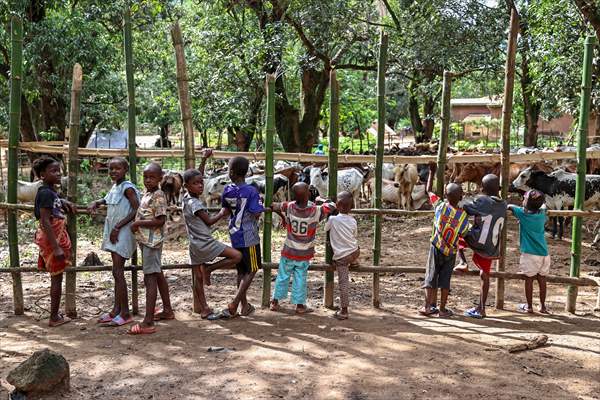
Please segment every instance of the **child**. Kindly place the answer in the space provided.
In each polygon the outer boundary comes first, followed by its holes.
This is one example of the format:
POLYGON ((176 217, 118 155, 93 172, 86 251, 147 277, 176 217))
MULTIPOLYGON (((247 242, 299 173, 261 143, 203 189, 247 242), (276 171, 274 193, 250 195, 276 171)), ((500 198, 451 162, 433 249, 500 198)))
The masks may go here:
POLYGON ((157 332, 154 323, 155 318, 169 320, 175 318, 170 301, 168 284, 161 269, 161 262, 162 246, 164 239, 164 225, 166 221, 166 213, 167 205, 165 195, 159 188, 163 173, 161 166, 155 162, 148 164, 143 170, 143 180, 146 191, 143 195, 134 221, 131 226, 131 230, 135 233, 136 239, 140 245, 146 292, 146 312, 143 321, 133 326, 127 333, 132 334, 151 334, 157 332), (155 315, 155 310, 157 294, 159 290, 163 304, 163 311, 155 315))
POLYGON ((340 193, 337 198, 336 208, 339 214, 329 217, 325 226, 325 231, 330 231, 330 243, 333 250, 333 260, 332 264, 336 267, 338 274, 338 284, 340 292, 340 311, 336 311, 334 317, 339 320, 343 320, 348 319, 349 293, 349 266, 355 263, 359 256, 360 252, 357 239, 357 223, 355 219, 347 214, 352 210, 353 204, 353 197, 349 192, 345 191, 340 193))
POLYGON ((469 227, 467 213, 457 206, 463 195, 461 186, 451 182, 445 187, 447 201, 444 201, 431 191, 433 184, 433 180, 437 166, 433 162, 429 166, 429 175, 426 188, 435 211, 427 269, 423 286, 426 290, 425 305, 419 311, 420 315, 428 316, 439 312, 439 317, 449 317, 453 315, 452 311, 446 307, 452 273, 456 259, 457 245, 459 236, 466 234, 469 227), (438 287, 441 291, 440 308, 436 307, 438 287))
POLYGON ((67 266, 71 264, 71 242, 66 227, 65 212, 75 213, 76 209, 70 202, 60 199, 54 187, 60 183, 61 177, 60 164, 54 159, 46 156, 42 156, 33 162, 33 169, 36 175, 43 181, 43 185, 39 188, 35 198, 34 215, 39 221, 39 226, 36 232, 34 241, 39 247, 38 268, 49 273, 51 277, 51 287, 50 292, 51 306, 49 322, 50 327, 60 326, 71 321, 71 319, 59 313, 62 290, 62 280, 63 272, 67 266))
POLYGON ((247 291, 256 273, 261 266, 260 239, 258 225, 258 219, 261 213, 265 211, 257 189, 244 181, 249 168, 249 161, 243 157, 234 157, 229 162, 229 177, 233 182, 225 187, 222 197, 223 214, 230 216, 229 223, 229 230, 232 247, 240 252, 242 256, 241 260, 237 264, 237 278, 238 290, 233 300, 228 304, 227 308, 221 311, 220 317, 227 319, 237 316, 237 307, 241 304, 241 316, 247 316, 255 312, 255 307, 247 301, 247 291))
POLYGON ((473 261, 480 271, 481 283, 481 293, 478 306, 465 311, 464 316, 480 319, 486 317, 485 306, 489 290, 489 276, 493 259, 499 258, 500 237, 506 216, 507 203, 499 197, 500 184, 498 176, 489 174, 482 178, 482 194, 476 197, 474 201, 465 203, 463 207, 467 214, 475 216, 474 225, 464 238, 466 243, 474 252, 473 261))
POLYGON ((108 164, 110 177, 114 183, 107 195, 102 199, 94 201, 87 207, 90 212, 95 213, 99 205, 107 205, 107 214, 104 226, 103 241, 101 249, 110 252, 113 265, 112 269, 114 280, 114 304, 111 312, 102 314, 97 321, 105 326, 120 326, 134 322, 129 310, 128 293, 124 272, 125 261, 131 258, 136 248, 136 241, 130 226, 135 217, 139 204, 139 194, 137 188, 129 181, 125 177, 129 169, 128 162, 123 158, 114 158, 108 164))
POLYGON ((546 281, 545 276, 549 274, 551 261, 548 251, 544 228, 547 219, 546 210, 544 206, 544 194, 536 190, 530 190, 524 195, 523 207, 509 205, 508 207, 519 221, 520 231, 520 272, 526 276, 525 285, 525 292, 527 304, 521 304, 518 309, 522 312, 533 313, 532 299, 533 295, 533 279, 537 279, 539 286, 540 305, 539 312, 545 314, 549 314, 545 305, 546 289, 546 281))
POLYGON ((309 266, 309 261, 314 257, 314 246, 317 224, 335 209, 334 203, 328 203, 318 206, 309 201, 309 187, 306 183, 298 182, 292 188, 295 200, 294 202, 273 203, 273 211, 280 213, 287 228, 287 237, 282 250, 275 287, 274 294, 270 307, 271 311, 279 311, 279 300, 287 297, 290 277, 293 273, 292 292, 292 303, 296 305, 296 314, 304 314, 314 311, 306 306, 307 288, 307 273, 309 266))
POLYGON ((205 205, 200 199, 204 189, 203 175, 205 161, 211 152, 205 152, 199 169, 189 169, 183 173, 184 185, 187 191, 183 199, 183 214, 189 238, 189 252, 190 264, 199 267, 193 269, 196 282, 195 289, 197 299, 200 305, 202 319, 214 320, 219 318, 208 305, 206 301, 203 285, 210 285, 210 273, 219 268, 224 268, 239 264, 242 259, 242 253, 214 239, 210 227, 226 215, 222 209, 216 216, 209 216, 205 205), (216 257, 225 257, 209 266, 204 263, 213 261, 216 257))

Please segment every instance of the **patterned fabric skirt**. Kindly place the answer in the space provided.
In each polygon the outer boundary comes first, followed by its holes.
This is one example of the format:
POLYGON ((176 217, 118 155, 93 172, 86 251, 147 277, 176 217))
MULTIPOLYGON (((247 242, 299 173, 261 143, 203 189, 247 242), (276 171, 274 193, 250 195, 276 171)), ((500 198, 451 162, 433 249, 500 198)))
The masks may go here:
POLYGON ((54 250, 45 232, 42 228, 40 223, 35 234, 35 243, 39 246, 38 269, 48 272, 52 275, 57 275, 63 272, 67 266, 71 263, 70 259, 71 255, 71 242, 66 227, 66 220, 58 218, 50 218, 51 228, 57 243, 64 253, 64 258, 60 259, 55 259, 54 254, 54 250))

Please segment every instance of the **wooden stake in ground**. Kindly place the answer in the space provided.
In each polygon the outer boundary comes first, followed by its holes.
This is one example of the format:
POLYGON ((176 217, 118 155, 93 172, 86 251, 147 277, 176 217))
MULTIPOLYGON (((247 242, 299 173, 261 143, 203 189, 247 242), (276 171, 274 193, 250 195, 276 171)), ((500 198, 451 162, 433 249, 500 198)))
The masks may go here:
MULTIPOLYGON (((75 205, 78 201, 78 190, 77 186, 79 169, 78 149, 79 145, 80 115, 80 103, 82 87, 82 69, 80 64, 76 63, 73 68, 70 115, 69 124, 69 142, 68 165, 68 178, 67 199, 75 205)), ((65 307, 67 315, 72 318, 77 317, 76 302, 76 273, 71 272, 67 272, 65 276, 65 307)), ((75 266, 77 261, 77 215, 68 215, 67 222, 67 228, 72 244, 71 265, 75 266)))
MULTIPOLYGON (((385 76, 387 59, 388 36, 382 29, 380 36, 377 77, 377 106, 378 116, 377 120, 378 124, 377 131, 376 154, 375 177, 376 183, 374 197, 374 204, 375 208, 381 208, 382 200, 382 185, 383 159, 385 124, 385 76)), ((374 220, 374 226, 373 261, 374 265, 380 265, 381 253, 382 215, 375 215, 374 220)), ((374 307, 380 307, 380 278, 378 273, 373 274, 372 301, 374 307)))
MULTIPOLYGON (((513 106, 514 79, 515 73, 515 65, 517 45, 517 40, 519 29, 519 17, 516 9, 512 7, 511 12, 506 64, 505 67, 505 79, 503 103, 502 130, 501 179, 501 198, 506 199, 508 194, 509 180, 510 154, 510 134, 513 106)), ((500 259, 497 264, 497 271, 504 271, 506 263, 507 226, 506 221, 502 228, 500 250, 500 259)), ((504 301, 505 283, 503 279, 498 279, 496 283, 495 304, 495 309, 503 309, 504 305, 504 301)))
MULTIPOLYGON (((8 178, 7 203, 17 204, 18 155, 18 148, 20 132, 21 108, 22 62, 23 24, 18 12, 14 9, 11 18, 11 44, 10 107, 8 161, 8 178)), ((20 266, 19 257, 17 223, 16 211, 8 211, 8 238, 10 265, 12 269, 20 266)), ((12 276, 13 286, 13 302, 15 315, 20 315, 24 313, 22 284, 20 273, 14 272, 12 276)))
MULTIPOLYGON (((266 113, 266 130, 265 137, 266 141, 265 180, 265 198, 264 203, 265 207, 270 207, 272 202, 273 190, 273 139, 275 135, 275 75, 269 73, 266 80, 266 92, 267 96, 266 113)), ((272 211, 267 211, 264 217, 263 240, 263 260, 266 264, 271 262, 272 211)), ((263 280, 262 307, 269 307, 271 292, 271 269, 263 271, 263 280)))
MULTIPOLYGON (((130 181, 135 185, 137 184, 137 167, 136 144, 136 114, 135 95, 134 76, 133 53, 133 44, 130 3, 126 0, 123 16, 123 29, 126 77, 128 98, 128 152, 130 181)), ((137 315, 139 311, 139 303, 137 271, 132 271, 132 314, 137 315)), ((131 262, 133 265, 137 265, 137 250, 133 255, 131 262)))
MULTIPOLYGON (((576 190, 574 202, 574 210, 582 210, 585 197, 586 171, 586 154, 588 127, 590 107, 592 83, 592 67, 593 53, 596 42, 595 37, 589 36, 585 40, 584 62, 582 76, 582 84, 578 128, 577 151, 577 167, 576 190)), ((571 258, 570 276, 575 277, 579 277, 581 257, 581 241, 582 217, 574 217, 572 225, 572 235, 571 258)), ((576 309, 577 291, 577 286, 569 286, 567 296, 566 311, 574 313, 576 309)))
MULTIPOLYGON (((337 197, 338 159, 339 135, 339 89, 336 70, 334 68, 330 73, 330 110, 329 133, 329 147, 328 164, 329 170, 328 179, 328 199, 335 202, 337 197)), ((334 275, 332 271, 326 271, 324 279, 324 306, 328 308, 333 308, 333 303, 334 275)), ((333 255, 333 251, 330 244, 329 237, 329 232, 326 235, 326 263, 331 264, 333 255)))

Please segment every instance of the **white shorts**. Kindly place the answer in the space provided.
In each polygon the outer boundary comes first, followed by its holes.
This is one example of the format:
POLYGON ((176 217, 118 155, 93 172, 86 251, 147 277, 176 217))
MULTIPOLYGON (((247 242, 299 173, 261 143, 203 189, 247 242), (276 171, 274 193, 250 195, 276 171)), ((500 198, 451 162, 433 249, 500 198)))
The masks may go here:
POLYGON ((519 273, 524 275, 528 277, 532 277, 538 275, 545 276, 549 274, 550 270, 551 259, 549 255, 545 256, 542 256, 525 253, 522 253, 520 257, 520 269, 519 273))

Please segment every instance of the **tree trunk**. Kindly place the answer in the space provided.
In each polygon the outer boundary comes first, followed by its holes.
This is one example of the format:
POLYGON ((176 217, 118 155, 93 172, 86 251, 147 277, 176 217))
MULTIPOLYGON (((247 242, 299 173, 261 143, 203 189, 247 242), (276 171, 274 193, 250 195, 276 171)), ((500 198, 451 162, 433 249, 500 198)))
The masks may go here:
POLYGON ((523 103, 523 110, 525 126, 524 127, 524 145, 530 147, 537 147, 538 133, 537 131, 541 105, 534 96, 533 91, 533 80, 530 75, 529 62, 530 45, 531 37, 528 30, 528 25, 525 19, 522 19, 520 24, 521 42, 521 84, 523 103))
POLYGON ((419 140, 416 141, 421 142, 430 142, 432 139, 434 129, 435 121, 434 111, 435 105, 435 99, 430 95, 426 95, 424 103, 424 111, 423 130, 419 140))
POLYGON ((21 140, 24 141, 37 141, 38 139, 36 135, 34 127, 32 121, 31 111, 28 103, 25 96, 21 96, 21 118, 20 122, 21 140))
POLYGON ((418 100, 417 96, 415 92, 416 85, 413 81, 409 85, 409 113, 411 124, 417 142, 422 133, 423 133, 424 129, 420 115, 420 109, 418 100))

